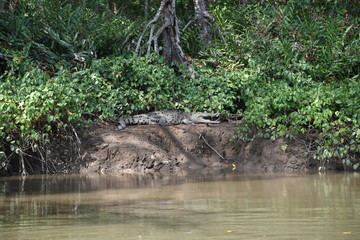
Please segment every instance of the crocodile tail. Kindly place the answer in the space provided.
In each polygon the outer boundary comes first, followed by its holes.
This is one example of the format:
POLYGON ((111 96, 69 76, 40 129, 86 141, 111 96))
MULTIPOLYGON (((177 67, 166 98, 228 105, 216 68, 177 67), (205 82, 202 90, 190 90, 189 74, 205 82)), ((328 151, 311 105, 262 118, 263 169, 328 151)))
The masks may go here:
POLYGON ((126 128, 126 124, 125 120, 121 119, 120 121, 119 119, 119 124, 118 129, 121 130, 126 128))
POLYGON ((127 118, 119 120, 119 124, 118 129, 121 130, 126 128, 126 126, 130 125, 134 125, 139 124, 139 119, 135 118, 127 118))

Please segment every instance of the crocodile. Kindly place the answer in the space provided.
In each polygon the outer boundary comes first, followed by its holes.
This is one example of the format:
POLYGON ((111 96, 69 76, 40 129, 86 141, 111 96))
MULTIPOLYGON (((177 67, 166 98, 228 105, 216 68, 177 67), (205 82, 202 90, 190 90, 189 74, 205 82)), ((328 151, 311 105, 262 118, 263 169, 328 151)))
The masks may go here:
POLYGON ((221 122, 218 119, 220 113, 203 113, 199 112, 195 113, 188 112, 170 111, 154 111, 156 112, 151 112, 143 114, 136 115, 126 118, 120 118, 119 123, 118 129, 120 130, 125 129, 127 125, 154 125, 156 124, 164 126, 172 125, 185 124, 191 125, 201 123, 211 123, 216 124, 221 122))

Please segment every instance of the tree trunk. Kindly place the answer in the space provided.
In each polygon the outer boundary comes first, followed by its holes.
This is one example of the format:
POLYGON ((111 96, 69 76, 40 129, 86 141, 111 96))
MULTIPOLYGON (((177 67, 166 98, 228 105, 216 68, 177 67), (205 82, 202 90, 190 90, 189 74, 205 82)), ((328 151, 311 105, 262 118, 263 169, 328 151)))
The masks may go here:
POLYGON ((195 19, 196 23, 201 29, 200 37, 203 39, 207 42, 211 41, 212 36, 210 28, 211 22, 213 21, 213 17, 209 14, 208 9, 208 0, 194 0, 195 15, 195 19))
POLYGON ((152 46, 155 52, 159 52, 158 41, 159 36, 163 34, 163 54, 166 58, 166 62, 169 64, 173 62, 179 64, 187 63, 180 45, 178 22, 176 15, 175 6, 176 0, 162 0, 159 8, 155 16, 145 27, 143 31, 138 40, 136 48, 136 53, 139 54, 140 52, 140 46, 143 38, 147 30, 150 28, 150 32, 149 39, 147 43, 147 53, 149 54, 152 46), (157 23, 161 18, 161 26, 157 29, 155 29, 157 23))
POLYGON ((164 29, 163 33, 164 45, 163 53, 166 58, 167 63, 175 62, 183 65, 186 61, 183 51, 180 45, 179 33, 178 20, 176 16, 175 5, 176 0, 170 0, 167 5, 165 5, 163 12, 163 24, 168 26, 164 29))
POLYGON ((110 11, 115 15, 117 15, 119 11, 119 6, 118 8, 117 0, 109 0, 108 2, 110 11))
POLYGON ((150 6, 149 4, 150 0, 145 0, 145 5, 144 14, 146 21, 148 18, 150 6))
POLYGON ((4 0, 0 0, 0 12, 4 12, 6 9, 6 1, 4 0))
POLYGON ((19 1, 20 0, 9 0, 9 9, 11 12, 15 12, 16 9, 18 5, 19 1))
POLYGON ((16 9, 19 2, 19 0, 0 0, 0 12, 11 11, 11 12, 15 12, 16 9))

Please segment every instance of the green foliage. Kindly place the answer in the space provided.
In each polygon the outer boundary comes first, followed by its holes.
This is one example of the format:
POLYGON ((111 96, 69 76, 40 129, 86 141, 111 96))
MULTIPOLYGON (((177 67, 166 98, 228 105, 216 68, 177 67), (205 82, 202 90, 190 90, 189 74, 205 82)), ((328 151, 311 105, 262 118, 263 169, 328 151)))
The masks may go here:
POLYGON ((214 9, 219 24, 229 44, 227 48, 230 52, 235 52, 239 59, 251 67, 260 67, 268 76, 280 79, 287 76, 288 71, 297 72, 305 70, 296 65, 306 66, 313 80, 328 81, 340 80, 356 75, 359 69, 357 54, 360 48, 358 18, 350 17, 346 9, 341 7, 328 13, 329 8, 323 7, 330 4, 323 5, 307 1, 287 1, 287 3, 268 4, 264 6, 250 4, 235 11, 227 7, 218 7, 214 9))
POLYGON ((183 100, 178 104, 180 108, 189 111, 198 111, 221 112, 233 112, 242 111, 239 108, 241 104, 240 85, 241 78, 247 73, 222 70, 218 73, 216 73, 210 69, 203 68, 199 70, 198 68, 200 77, 191 81, 184 82, 183 100))
POLYGON ((244 110, 244 123, 240 127, 240 137, 246 141, 258 136, 272 138, 283 137, 294 138, 300 135, 307 136, 316 136, 316 140, 309 138, 308 157, 322 160, 337 159, 342 161, 345 166, 356 168, 360 151, 359 124, 360 107, 359 88, 359 62, 360 42, 359 19, 353 8, 359 5, 358 1, 303 1, 277 1, 273 4, 266 3, 262 4, 250 3, 236 10, 228 4, 219 4, 212 10, 225 39, 217 39, 216 46, 201 52, 202 58, 196 63, 212 68, 214 72, 222 72, 218 69, 231 69, 233 76, 237 74, 240 79, 231 83, 239 84, 234 93, 239 94, 236 107, 244 110))
POLYGON ((325 85, 321 83, 313 83, 306 86, 297 85, 291 86, 285 81, 271 80, 258 86, 244 84, 243 89, 243 96, 248 106, 245 112, 244 121, 248 123, 248 128, 243 126, 242 131, 242 137, 245 139, 259 136, 271 138, 284 137, 293 138, 302 134, 316 134, 317 138, 314 144, 315 148, 311 149, 313 157, 323 160, 334 158, 342 159, 347 158, 355 158, 353 154, 360 151, 360 104, 359 106, 360 98, 358 93, 360 89, 360 82, 354 79, 337 83, 325 85), (264 129, 252 134, 250 126, 256 129, 264 129))
POLYGON ((4 17, 0 19, 0 39, 3 44, 0 44, 0 52, 5 53, 9 57, 15 57, 21 53, 21 58, 27 59, 31 58, 42 63, 47 70, 57 71, 57 64, 65 65, 69 68, 83 69, 84 67, 89 66, 92 59, 107 56, 113 54, 121 54, 132 48, 131 42, 136 38, 141 30, 141 23, 137 21, 132 21, 122 16, 115 16, 111 14, 104 3, 94 1, 82 1, 71 3, 56 0, 52 1, 33 1, 21 1, 17 11, 13 13, 9 12, 3 13, 4 17))
MULTIPOLYGON (((86 120, 116 120, 119 116, 164 109, 175 109, 193 111, 244 113, 243 123, 239 128, 238 136, 248 141, 256 137, 265 137, 274 139, 278 137, 297 138, 304 135, 307 140, 308 156, 322 161, 339 160, 346 168, 359 169, 360 141, 360 95, 359 66, 360 38, 358 10, 360 1, 312 0, 290 1, 249 1, 245 7, 238 7, 239 1, 221 1, 211 6, 210 11, 217 22, 213 27, 214 36, 209 44, 199 39, 199 29, 194 24, 182 33, 181 45, 192 58, 196 78, 190 78, 186 70, 167 66, 159 55, 134 56, 131 52, 144 25, 142 1, 119 2, 119 15, 112 14, 106 1, 59 1, 30 0, 21 2, 15 12, 1 12, 0 29, 0 171, 9 168, 21 154, 42 157, 47 155, 47 147, 55 137, 62 133, 69 134, 74 126, 84 124, 86 120)), ((178 1, 178 13, 183 25, 193 18, 191 1, 178 1)), ((151 5, 150 13, 154 13, 158 6, 151 5)))
POLYGON ((156 109, 174 109, 176 100, 181 96, 181 85, 178 84, 179 79, 174 70, 165 65, 163 59, 156 55, 151 55, 144 57, 131 56, 126 58, 122 57, 109 58, 97 61, 93 66, 92 71, 98 72, 102 76, 106 78, 112 84, 114 93, 114 98, 118 103, 111 103, 106 106, 116 109, 118 113, 125 114, 125 115, 143 111, 148 111, 156 109))
POLYGON ((59 68, 55 76, 51 76, 42 70, 24 61, 22 65, 27 65, 27 71, 23 73, 17 73, 9 71, 2 75, 0 79, 0 128, 1 132, 0 139, 0 153, 2 157, 3 168, 7 167, 16 149, 23 151, 30 149, 37 155, 44 155, 43 150, 33 146, 41 146, 49 142, 56 133, 67 130, 72 124, 84 124, 82 116, 93 116, 105 120, 115 119, 120 115, 165 108, 170 109, 175 107, 176 100, 182 91, 177 86, 178 78, 172 69, 164 65, 162 59, 157 56, 150 56, 145 58, 132 57, 128 58, 120 57, 103 59, 94 61, 92 67, 76 72, 71 72, 65 68, 59 68))

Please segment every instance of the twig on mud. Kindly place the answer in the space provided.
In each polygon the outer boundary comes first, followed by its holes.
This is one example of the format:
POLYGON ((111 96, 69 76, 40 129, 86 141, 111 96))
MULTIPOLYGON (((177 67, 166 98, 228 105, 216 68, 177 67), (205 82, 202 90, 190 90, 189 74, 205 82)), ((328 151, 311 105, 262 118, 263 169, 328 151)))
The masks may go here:
POLYGON ((80 143, 81 145, 81 141, 80 138, 79 138, 77 133, 75 129, 72 125, 70 125, 74 134, 75 137, 79 145, 80 143))
POLYGON ((24 159, 22 150, 20 148, 19 150, 19 158, 20 170, 21 176, 26 176, 29 174, 26 171, 24 159))
POLYGON ((214 148, 210 145, 202 135, 203 134, 201 134, 198 132, 196 132, 200 135, 198 136, 203 139, 206 145, 212 149, 221 159, 225 160, 225 158, 214 148))
POLYGON ((75 137, 77 142, 76 146, 77 148, 76 150, 80 157, 81 148, 81 145, 82 143, 79 137, 78 136, 78 135, 75 129, 72 125, 70 125, 75 137))

